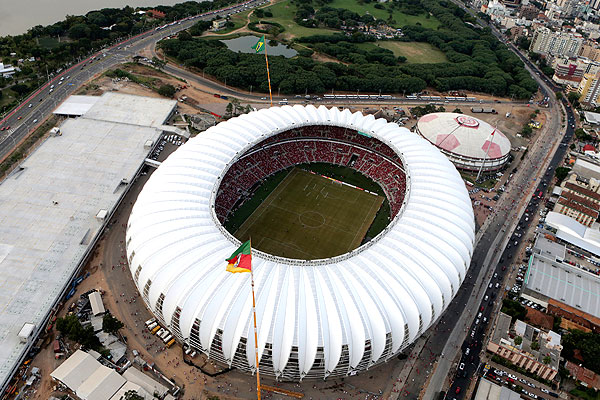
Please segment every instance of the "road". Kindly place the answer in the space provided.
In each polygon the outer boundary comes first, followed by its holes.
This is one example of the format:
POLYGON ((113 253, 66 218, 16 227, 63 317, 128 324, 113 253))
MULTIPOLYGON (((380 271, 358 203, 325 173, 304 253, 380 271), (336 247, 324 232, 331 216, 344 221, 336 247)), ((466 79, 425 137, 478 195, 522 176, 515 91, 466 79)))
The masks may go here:
POLYGON ((160 30, 151 30, 132 37, 105 49, 79 62, 57 75, 24 101, 4 118, 0 122, 0 128, 5 128, 0 134, 0 160, 4 160, 20 142, 24 140, 43 120, 47 118, 58 105, 93 77, 122 62, 137 54, 140 50, 161 40, 181 30, 189 28, 199 20, 210 20, 217 15, 222 16, 255 7, 265 3, 265 0, 255 0, 247 3, 239 4, 228 9, 204 14, 176 22, 172 25, 160 30))
MULTIPOLYGON (((535 215, 542 200, 537 196, 540 192, 544 194, 553 177, 555 168, 561 164, 574 132, 575 117, 573 111, 563 98, 563 104, 558 103, 553 93, 557 88, 531 62, 521 55, 514 46, 508 45, 525 63, 527 68, 539 85, 543 94, 550 97, 551 110, 562 111, 552 113, 552 119, 547 128, 547 134, 536 141, 514 175, 507 192, 503 194, 487 229, 482 228, 473 256, 468 278, 438 324, 430 334, 426 347, 427 353, 419 358, 424 361, 414 369, 406 381, 403 396, 416 399, 427 378, 422 372, 431 370, 435 356, 442 355, 438 360, 434 373, 429 379, 423 398, 433 399, 449 378, 452 382, 446 399, 461 399, 465 394, 465 390, 481 370, 479 355, 488 327, 499 307, 498 302, 504 290, 503 285, 504 274, 510 272, 510 266, 515 260, 519 246, 510 246, 509 241, 519 242, 521 238, 513 235, 513 230, 525 231, 533 219, 528 217, 535 215), (567 125, 563 135, 561 115, 567 113, 567 125), (460 353, 459 362, 454 362, 460 353)), ((502 41, 501 34, 494 32, 502 41)))
MULTIPOLYGON (((24 101, 4 118, 0 122, 0 128, 6 128, 0 132, 0 160, 4 160, 39 124, 49 116, 56 107, 93 77, 98 75, 112 67, 126 61, 146 47, 151 47, 153 54, 156 43, 166 37, 190 27, 199 20, 205 20, 212 19, 216 15, 222 16, 262 5, 267 0, 255 0, 247 3, 240 4, 224 11, 196 16, 188 20, 178 21, 173 25, 161 30, 151 30, 132 37, 105 49, 79 62, 56 76, 24 101)), ((237 97, 242 100, 260 103, 268 103, 264 94, 253 94, 227 87, 218 82, 203 78, 191 72, 168 63, 164 69, 170 73, 198 83, 216 93, 237 97)), ((429 101, 417 101, 401 98, 390 101, 376 101, 380 105, 423 105, 429 101)), ((475 103, 471 102, 453 102, 452 105, 461 106, 471 106, 479 104, 492 104, 498 101, 487 100, 475 103)), ((373 100, 357 100, 353 101, 344 101, 344 105, 353 104, 372 104, 373 100)), ((285 96, 273 96, 274 103, 284 100, 285 96)), ((302 103, 303 99, 293 98, 290 102, 302 103)), ((335 105, 333 101, 323 101, 319 104, 335 105)), ((513 102, 518 105, 523 102, 513 102)))

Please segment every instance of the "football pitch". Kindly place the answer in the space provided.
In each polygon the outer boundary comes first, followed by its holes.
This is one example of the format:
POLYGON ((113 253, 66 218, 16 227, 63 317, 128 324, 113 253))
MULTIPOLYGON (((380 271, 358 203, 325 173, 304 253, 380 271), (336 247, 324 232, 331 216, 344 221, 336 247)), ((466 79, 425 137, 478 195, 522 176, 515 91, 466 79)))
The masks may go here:
POLYGON ((339 255, 358 248, 384 200, 384 197, 366 192, 299 169, 294 168, 263 202, 254 211, 235 233, 236 238, 244 241, 251 237, 253 247, 264 252, 289 258, 308 259, 319 259, 339 255))

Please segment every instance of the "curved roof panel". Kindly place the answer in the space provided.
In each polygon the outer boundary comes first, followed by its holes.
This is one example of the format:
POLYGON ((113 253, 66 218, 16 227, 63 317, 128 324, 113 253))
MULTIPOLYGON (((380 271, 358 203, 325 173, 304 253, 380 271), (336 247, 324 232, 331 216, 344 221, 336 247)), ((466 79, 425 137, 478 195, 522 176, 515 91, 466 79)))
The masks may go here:
POLYGON ((213 355, 215 337, 220 337, 219 359, 250 370, 255 366, 249 274, 231 274, 225 271, 225 260, 240 244, 219 223, 214 211, 214 203, 219 184, 229 167, 249 149, 266 138, 301 125, 333 125, 364 132, 386 143, 401 157, 407 176, 407 191, 402 209, 386 229, 376 238, 347 254, 322 260, 292 260, 253 251, 253 259, 259 338, 259 356, 269 353, 271 364, 264 373, 297 378, 347 374, 381 362, 404 348, 435 321, 449 304, 466 275, 473 249, 474 237, 473 210, 464 184, 454 166, 433 146, 421 137, 398 125, 336 108, 285 106, 250 113, 217 125, 189 141, 163 163, 153 174, 140 194, 131 214, 127 231, 127 249, 131 272, 146 304, 174 332, 180 332, 180 340, 213 355), (322 371, 313 370, 318 363, 322 371))

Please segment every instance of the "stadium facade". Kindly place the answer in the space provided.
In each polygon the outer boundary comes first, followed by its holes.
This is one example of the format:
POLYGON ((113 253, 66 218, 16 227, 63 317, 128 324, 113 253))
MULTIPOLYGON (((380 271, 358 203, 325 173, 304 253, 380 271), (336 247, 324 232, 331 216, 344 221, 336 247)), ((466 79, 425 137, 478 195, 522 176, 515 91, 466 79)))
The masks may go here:
POLYGON ((173 154, 156 170, 140 194, 128 222, 126 242, 130 271, 146 305, 163 325, 182 343, 207 354, 214 360, 248 371, 255 371, 250 274, 232 274, 225 271, 225 259, 241 244, 221 225, 227 214, 261 176, 246 174, 256 165, 275 165, 272 170, 296 163, 327 160, 368 172, 364 164, 375 164, 382 172, 371 175, 385 190, 391 204, 399 202, 390 223, 382 233, 351 252, 331 258, 314 260, 289 259, 253 250, 253 265, 257 299, 258 341, 261 373, 286 380, 320 379, 354 374, 390 359, 407 347, 439 318, 458 290, 469 266, 474 244, 474 222, 472 206, 463 181, 448 159, 426 141, 408 130, 374 117, 332 108, 296 105, 264 109, 223 122, 192 139, 173 154), (238 182, 240 190, 230 190, 228 184, 238 182), (271 153, 259 152, 270 147, 271 153))
POLYGON ((486 122, 467 115, 456 113, 431 113, 420 118, 415 128, 417 133, 433 144, 444 153, 457 168, 466 170, 479 171, 493 171, 502 168, 508 161, 510 156, 511 144, 508 138, 501 132, 486 122))

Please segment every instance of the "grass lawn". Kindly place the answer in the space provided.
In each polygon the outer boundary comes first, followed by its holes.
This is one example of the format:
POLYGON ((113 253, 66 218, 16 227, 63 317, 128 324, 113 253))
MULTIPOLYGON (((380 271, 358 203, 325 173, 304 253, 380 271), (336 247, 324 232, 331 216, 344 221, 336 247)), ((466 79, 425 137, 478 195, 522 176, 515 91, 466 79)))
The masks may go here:
POLYGON ((252 236, 254 246, 261 251, 290 258, 317 259, 335 256, 345 253, 359 246, 372 223, 384 200, 382 196, 374 195, 347 185, 343 185, 318 175, 294 168, 241 226, 234 235, 239 239, 246 240, 252 236))
POLYGON ((408 63, 419 63, 423 64, 428 63, 442 63, 448 61, 444 53, 440 50, 428 43, 418 42, 381 41, 376 42, 377 46, 393 51, 395 56, 402 56, 406 57, 408 63))
MULTIPOLYGON (((294 20, 296 10, 296 6, 291 4, 288 0, 284 0, 272 6, 264 8, 271 11, 273 14, 273 18, 261 18, 259 20, 276 22, 285 27, 285 31, 280 35, 289 39, 313 35, 324 34, 331 34, 339 31, 329 29, 315 28, 308 28, 298 25, 294 20)), ((251 22, 258 21, 259 19, 253 15, 251 18, 251 22)))
POLYGON ((224 36, 228 34, 233 31, 243 27, 248 23, 248 14, 253 10, 249 10, 237 14, 233 14, 230 18, 230 21, 234 23, 234 26, 230 28, 226 28, 216 32, 208 31, 211 35, 224 36))
POLYGON ((56 38, 47 36, 45 37, 40 37, 38 40, 39 46, 45 49, 51 49, 55 48, 59 46, 59 42, 56 38))
MULTIPOLYGON (((375 8, 375 2, 359 4, 357 0, 334 0, 326 5, 333 8, 343 8, 358 13, 359 15, 363 15, 367 12, 378 19, 387 20, 389 16, 389 13, 387 9, 379 9, 375 8)), ((393 11, 393 18, 396 22, 393 27, 400 28, 407 25, 415 25, 419 23, 424 27, 433 29, 437 29, 440 24, 438 20, 431 15, 428 19, 426 13, 416 16, 405 14, 395 9, 393 11)), ((386 2, 382 4, 386 7, 386 2)))

